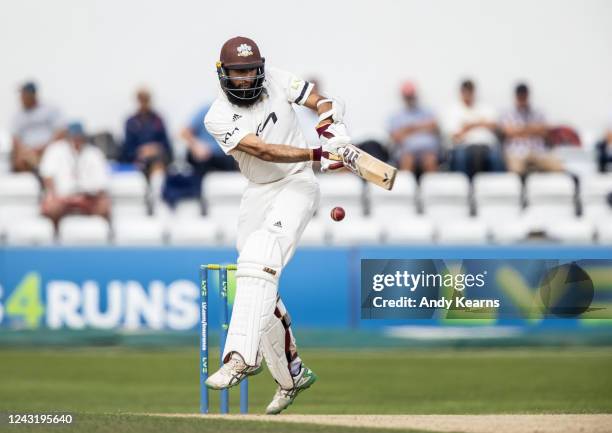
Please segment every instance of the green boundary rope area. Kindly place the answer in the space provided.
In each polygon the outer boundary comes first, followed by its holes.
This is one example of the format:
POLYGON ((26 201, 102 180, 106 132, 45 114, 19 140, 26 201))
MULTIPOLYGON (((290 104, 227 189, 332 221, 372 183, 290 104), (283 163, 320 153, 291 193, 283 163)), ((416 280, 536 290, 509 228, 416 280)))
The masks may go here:
MULTIPOLYGON (((612 413, 612 348, 578 348, 574 349, 475 349, 451 350, 443 349, 342 351, 303 349, 300 355, 320 377, 315 386, 301 394, 287 412, 297 414, 439 414, 528 413, 612 413)), ((0 397, 2 411, 55 411, 75 413, 198 413, 198 378, 196 349, 148 350, 104 347, 64 350, 0 349, 0 369, 3 375, 0 397)), ((250 413, 262 413, 277 388, 268 372, 250 378, 250 413)), ((238 413, 238 395, 230 392, 230 412, 238 413)), ((211 408, 218 407, 218 393, 211 393, 211 408)), ((218 350, 211 350, 211 357, 218 356, 218 350)))

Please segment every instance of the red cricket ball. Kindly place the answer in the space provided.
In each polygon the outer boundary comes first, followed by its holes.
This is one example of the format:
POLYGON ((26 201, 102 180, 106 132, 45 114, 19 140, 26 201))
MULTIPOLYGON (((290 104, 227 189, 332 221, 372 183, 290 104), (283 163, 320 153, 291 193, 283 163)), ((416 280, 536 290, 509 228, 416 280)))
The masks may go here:
POLYGON ((345 210, 341 207, 335 207, 331 210, 330 214, 331 218, 335 221, 340 221, 344 219, 345 215, 345 210))

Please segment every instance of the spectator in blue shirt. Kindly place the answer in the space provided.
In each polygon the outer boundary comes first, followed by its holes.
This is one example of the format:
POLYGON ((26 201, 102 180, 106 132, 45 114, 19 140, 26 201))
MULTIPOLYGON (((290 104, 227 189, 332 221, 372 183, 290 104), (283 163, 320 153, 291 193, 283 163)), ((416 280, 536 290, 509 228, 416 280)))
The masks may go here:
POLYGON ((421 107, 418 102, 416 88, 412 82, 405 82, 401 87, 402 96, 406 105, 404 109, 390 118, 389 130, 392 140, 395 145, 394 156, 400 169, 412 171, 436 171, 438 167, 438 157, 440 149, 440 141, 437 122, 432 112, 421 107))
POLYGON ((209 134, 204 125, 204 118, 210 108, 209 104, 202 107, 193 117, 189 125, 183 129, 181 135, 188 145, 187 160, 192 166, 195 172, 200 176, 204 176, 210 171, 218 170, 221 171, 231 171, 236 169, 236 165, 233 157, 224 154, 221 148, 216 142, 214 138, 209 134))

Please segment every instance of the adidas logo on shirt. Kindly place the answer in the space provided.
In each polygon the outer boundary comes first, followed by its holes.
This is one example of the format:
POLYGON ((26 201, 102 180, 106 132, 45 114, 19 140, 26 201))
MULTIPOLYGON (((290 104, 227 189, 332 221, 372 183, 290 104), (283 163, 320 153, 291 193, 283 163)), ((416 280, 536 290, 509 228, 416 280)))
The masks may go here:
POLYGON ((282 228, 282 224, 280 220, 278 221, 272 225, 275 227, 282 228))
POLYGON ((234 122, 241 118, 242 116, 238 114, 233 114, 232 121, 234 121, 234 122))

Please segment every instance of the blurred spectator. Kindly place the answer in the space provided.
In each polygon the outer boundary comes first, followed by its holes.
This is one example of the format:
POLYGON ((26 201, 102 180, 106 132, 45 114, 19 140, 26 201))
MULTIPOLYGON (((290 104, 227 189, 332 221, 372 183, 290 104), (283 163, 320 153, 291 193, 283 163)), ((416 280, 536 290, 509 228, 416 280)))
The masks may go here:
POLYGON ((102 152, 92 145, 88 144, 82 125, 78 123, 73 123, 68 126, 67 138, 55 142, 49 145, 42 158, 40 165, 40 174, 43 180, 45 192, 42 204, 42 214, 50 218, 56 225, 63 216, 71 214, 99 215, 109 219, 110 213, 110 201, 106 191, 108 184, 108 171, 107 162, 102 152))
POLYGON ((225 171, 231 171, 236 169, 235 160, 230 156, 225 154, 204 126, 204 119, 211 105, 205 105, 195 114, 190 123, 181 133, 181 137, 186 141, 188 147, 187 160, 192 166, 196 174, 201 177, 214 170, 225 171))
POLYGON ((562 169, 561 163, 546 147, 545 138, 548 132, 548 127, 543 114, 531 106, 529 99, 529 87, 522 83, 515 87, 515 107, 502 115, 500 122, 501 128, 505 137, 504 144, 505 161, 508 170, 523 175, 532 169, 544 171, 558 171, 562 169))
POLYGON ((479 171, 503 171, 503 160, 495 132, 497 127, 494 110, 483 104, 476 102, 475 93, 475 84, 470 80, 464 80, 460 86, 460 102, 450 109, 445 120, 445 128, 452 142, 451 169, 464 172, 470 176, 479 171))
POLYGON ((440 148, 440 143, 437 122, 432 112, 421 107, 418 101, 416 89, 413 83, 405 82, 400 89, 406 107, 390 118, 389 130, 392 140, 395 145, 395 155, 399 168, 403 170, 416 171, 417 167, 424 172, 436 171, 438 167, 438 159, 440 148))
POLYGON ((137 93, 138 111, 125 122, 125 140, 122 151, 122 161, 137 164, 145 174, 151 185, 151 189, 155 197, 160 196, 167 164, 172 160, 172 150, 163 120, 153 109, 151 105, 151 93, 146 89, 140 89, 137 93))
POLYGON ((36 85, 31 81, 21 86, 20 93, 22 108, 14 117, 12 131, 12 153, 11 157, 12 169, 17 172, 26 171, 37 172, 42 154, 46 147, 52 142, 62 137, 64 131, 62 119, 58 110, 39 102, 36 85))
POLYGON ((602 141, 597 144, 598 164, 599 170, 601 172, 605 172, 609 170, 609 167, 612 163, 612 114, 604 137, 602 141))

